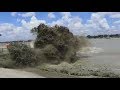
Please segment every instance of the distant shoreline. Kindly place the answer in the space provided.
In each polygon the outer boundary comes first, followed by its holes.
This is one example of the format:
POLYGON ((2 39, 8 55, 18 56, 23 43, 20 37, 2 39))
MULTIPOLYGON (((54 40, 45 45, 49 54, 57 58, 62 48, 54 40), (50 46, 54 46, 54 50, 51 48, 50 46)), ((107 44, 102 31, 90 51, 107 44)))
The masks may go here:
POLYGON ((120 39, 120 38, 87 38, 90 39, 109 39, 107 40, 114 39, 120 39))
POLYGON ((93 35, 93 36, 91 35, 87 35, 86 37, 91 39, 92 38, 104 38, 108 39, 113 38, 120 38, 120 34, 113 34, 109 35, 105 34, 103 35, 93 35))

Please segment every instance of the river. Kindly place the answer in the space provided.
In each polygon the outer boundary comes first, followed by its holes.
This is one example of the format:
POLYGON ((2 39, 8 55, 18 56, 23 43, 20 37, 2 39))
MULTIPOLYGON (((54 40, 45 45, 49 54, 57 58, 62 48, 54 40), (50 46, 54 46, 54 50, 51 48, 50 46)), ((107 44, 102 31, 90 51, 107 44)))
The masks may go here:
POLYGON ((101 65, 106 65, 108 67, 114 69, 112 70, 120 71, 120 38, 114 38, 110 39, 89 39, 89 40, 91 43, 92 44, 91 47, 98 48, 99 52, 98 50, 98 53, 92 53, 88 55, 91 56, 85 59, 89 61, 90 61, 91 64, 99 65, 103 66, 101 65))

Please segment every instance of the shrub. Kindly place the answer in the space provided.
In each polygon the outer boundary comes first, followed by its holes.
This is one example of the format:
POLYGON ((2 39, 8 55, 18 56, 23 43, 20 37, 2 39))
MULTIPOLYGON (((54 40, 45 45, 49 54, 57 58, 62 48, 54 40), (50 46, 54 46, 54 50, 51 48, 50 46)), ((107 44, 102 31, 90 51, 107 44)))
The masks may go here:
POLYGON ((0 67, 5 68, 14 68, 14 60, 13 62, 10 58, 10 55, 8 54, 1 53, 0 56, 0 67))
POLYGON ((37 61, 37 56, 36 56, 34 51, 26 45, 25 45, 21 43, 11 43, 8 48, 8 50, 10 54, 11 59, 16 62, 14 63, 19 66, 23 65, 21 66, 28 66, 26 65, 31 66, 32 66, 36 64, 37 64, 38 60, 37 61))

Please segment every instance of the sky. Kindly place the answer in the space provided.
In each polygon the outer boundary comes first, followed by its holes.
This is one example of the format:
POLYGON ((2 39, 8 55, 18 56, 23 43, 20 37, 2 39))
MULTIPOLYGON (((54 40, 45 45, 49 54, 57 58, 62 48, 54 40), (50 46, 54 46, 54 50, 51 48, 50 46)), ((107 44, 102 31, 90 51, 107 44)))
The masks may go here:
POLYGON ((41 23, 42 23, 46 24, 50 26, 54 26, 56 24, 68 27, 71 32, 75 35, 90 35, 107 34, 120 34, 120 12, 0 12, 0 34, 2 34, 2 36, 0 36, 0 41, 5 41, 22 40, 26 40, 33 39, 36 37, 29 31, 33 28, 36 27, 41 23))

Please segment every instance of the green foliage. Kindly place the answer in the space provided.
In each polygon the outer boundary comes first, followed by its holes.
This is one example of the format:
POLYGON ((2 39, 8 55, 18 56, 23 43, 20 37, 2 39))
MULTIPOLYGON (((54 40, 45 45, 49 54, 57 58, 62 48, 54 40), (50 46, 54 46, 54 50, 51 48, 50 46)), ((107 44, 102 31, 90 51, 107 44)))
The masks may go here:
POLYGON ((31 66, 32 66, 36 64, 37 64, 37 56, 36 56, 34 51, 26 45, 25 45, 21 43, 20 44, 18 43, 11 43, 8 48, 8 50, 10 54, 11 59, 14 61, 17 66, 28 66, 26 65, 31 66))
POLYGON ((7 68, 14 68, 14 60, 13 62, 10 58, 10 55, 8 54, 1 53, 0 56, 0 67, 7 68))
POLYGON ((47 45, 43 48, 42 52, 43 50, 43 54, 45 58, 46 56, 46 62, 53 63, 57 64, 61 62, 59 62, 60 60, 59 55, 59 51, 51 44, 47 45))
POLYGON ((46 59, 51 59, 51 57, 54 61, 54 57, 55 58, 62 61, 67 60, 65 61, 70 61, 70 62, 74 61, 75 58, 76 60, 76 53, 79 49, 80 48, 80 44, 83 44, 79 42, 80 40, 80 39, 72 34, 67 27, 61 26, 56 25, 52 27, 50 27, 44 24, 40 24, 39 26, 32 29, 31 32, 37 35, 37 37, 35 43, 35 48, 44 49, 43 51, 44 55, 48 58, 46 59))
POLYGON ((53 59, 57 58, 58 50, 52 45, 45 45, 47 46, 43 49, 44 55, 48 58, 53 59))

